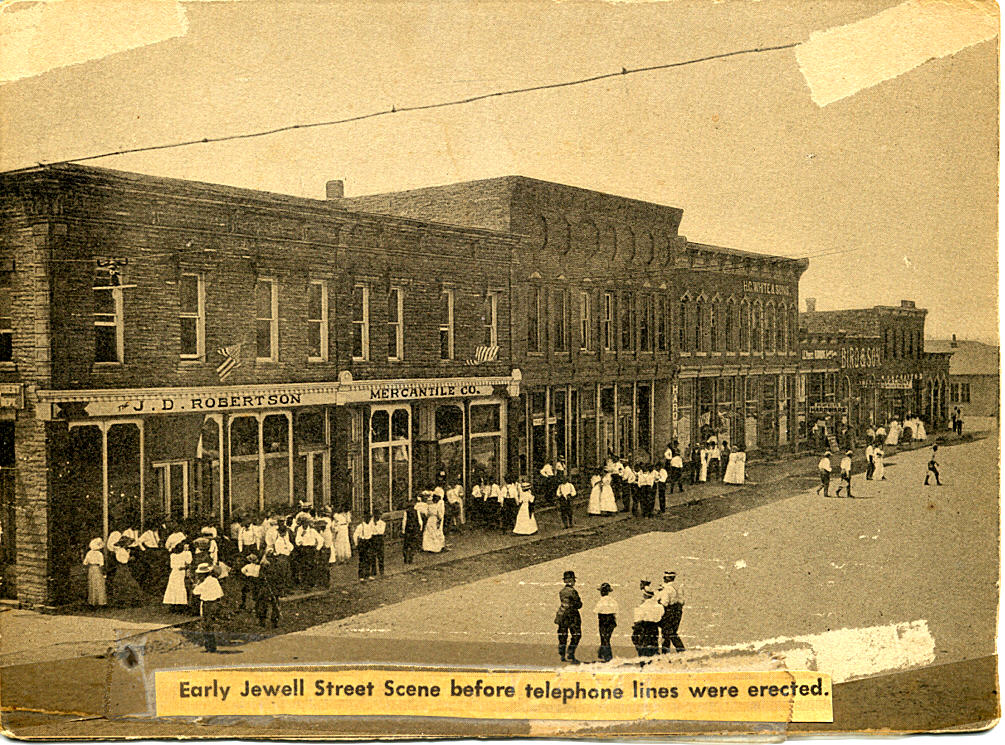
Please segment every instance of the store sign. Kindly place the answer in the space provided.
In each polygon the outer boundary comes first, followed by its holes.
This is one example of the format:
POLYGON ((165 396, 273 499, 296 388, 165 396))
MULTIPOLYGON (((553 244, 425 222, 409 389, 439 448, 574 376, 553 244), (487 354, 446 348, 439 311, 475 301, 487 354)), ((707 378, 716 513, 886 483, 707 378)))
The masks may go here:
POLYGON ((844 347, 841 351, 841 367, 854 369, 876 367, 881 364, 881 356, 879 348, 844 347))
POLYGON ((877 387, 881 389, 894 390, 909 390, 913 388, 913 381, 916 376, 911 374, 904 374, 900 375, 894 375, 882 376, 877 383, 877 387))
POLYGON ((473 383, 444 381, 414 382, 382 382, 372 383, 360 382, 341 387, 338 396, 338 403, 375 403, 443 398, 491 396, 494 392, 494 386, 473 383))
POLYGON ((335 403, 334 391, 316 391, 289 390, 278 388, 271 391, 256 389, 252 392, 243 392, 240 388, 190 395, 164 395, 146 398, 105 398, 87 403, 85 410, 89 416, 122 416, 151 414, 198 413, 266 408, 277 408, 318 405, 335 403))
POLYGON ((824 360, 837 359, 838 355, 837 350, 831 349, 818 349, 814 350, 802 350, 802 360, 824 360))
POLYGON ((787 285, 747 280, 743 282, 743 292, 748 293, 787 296, 791 296, 791 287, 787 285))
POLYGON ((23 409, 24 405, 23 384, 19 383, 7 383, 5 384, 0 384, 0 408, 23 409))
POLYGON ((847 416, 847 406, 842 404, 828 403, 817 403, 810 405, 809 410, 811 415, 822 416, 831 416, 836 415, 847 416))

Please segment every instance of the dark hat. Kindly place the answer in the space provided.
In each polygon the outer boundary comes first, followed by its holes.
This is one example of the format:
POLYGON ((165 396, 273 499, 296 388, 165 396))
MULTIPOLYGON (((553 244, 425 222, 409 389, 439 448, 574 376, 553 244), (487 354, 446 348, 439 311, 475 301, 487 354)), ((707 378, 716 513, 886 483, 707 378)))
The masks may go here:
POLYGON ((676 572, 672 570, 665 570, 664 573, 664 577, 667 578, 672 579, 676 577, 676 572))
POLYGON ((568 580, 570 579, 575 580, 576 578, 574 571, 569 570, 564 572, 563 576, 563 580, 568 580))
POLYGON ((207 563, 202 563, 196 568, 195 572, 198 574, 207 574, 212 572, 213 568, 211 564, 207 563))
POLYGON ((643 588, 642 593, 643 591, 643 597, 648 599, 654 597, 655 592, 647 587, 643 588))
POLYGON ((651 582, 643 579, 644 580, 640 580, 640 589, 644 590, 651 585, 651 582))
POLYGON ((600 593, 604 595, 609 594, 613 591, 612 587, 609 583, 605 582, 598 588, 600 593))

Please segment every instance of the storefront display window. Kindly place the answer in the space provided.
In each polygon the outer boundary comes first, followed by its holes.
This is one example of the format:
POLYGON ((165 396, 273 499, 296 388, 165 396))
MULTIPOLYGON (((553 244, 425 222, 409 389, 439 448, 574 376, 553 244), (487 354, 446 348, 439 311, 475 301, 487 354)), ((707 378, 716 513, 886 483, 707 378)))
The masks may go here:
POLYGON ((478 483, 482 480, 490 482, 501 477, 501 421, 499 404, 472 404, 470 408, 471 454, 471 464, 473 483, 478 483))
POLYGON ((464 465, 464 432, 463 411, 462 406, 455 404, 437 406, 435 414, 435 434, 438 445, 438 471, 444 472, 450 484, 459 476, 463 477, 464 465))
POLYGON ((370 509, 380 514, 403 508, 411 489, 411 434, 410 409, 406 407, 389 407, 372 410, 370 425, 370 509))

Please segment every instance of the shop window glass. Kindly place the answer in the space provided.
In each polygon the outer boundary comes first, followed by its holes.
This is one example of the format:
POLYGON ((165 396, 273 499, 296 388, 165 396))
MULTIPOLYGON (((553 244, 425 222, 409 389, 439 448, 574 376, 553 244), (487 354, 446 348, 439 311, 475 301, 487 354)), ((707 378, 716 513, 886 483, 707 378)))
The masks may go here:
POLYGON ((110 425, 107 434, 109 510, 109 525, 111 530, 140 527, 140 491, 139 484, 140 466, 139 427, 133 423, 110 425))
POLYGON ((437 407, 435 413, 435 427, 439 453, 438 470, 443 470, 448 480, 452 481, 459 476, 463 476, 463 435, 464 431, 463 410, 459 405, 443 405, 437 407))
POLYGON ((493 433, 500 431, 500 409, 498 404, 472 404, 470 408, 470 424, 472 434, 484 433, 489 432, 493 433))
POLYGON ((219 444, 220 426, 216 420, 207 419, 202 426, 196 456, 193 492, 190 496, 190 512, 206 516, 220 514, 221 481, 219 444))

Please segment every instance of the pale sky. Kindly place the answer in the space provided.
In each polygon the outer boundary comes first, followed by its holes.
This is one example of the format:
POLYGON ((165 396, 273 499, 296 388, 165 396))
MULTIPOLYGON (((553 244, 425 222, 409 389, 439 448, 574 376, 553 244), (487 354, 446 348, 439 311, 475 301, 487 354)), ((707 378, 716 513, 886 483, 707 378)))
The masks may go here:
MULTIPOLYGON (((997 341, 998 38, 937 59, 823 107, 814 102, 793 49, 742 56, 585 85, 281 135, 89 161, 93 165, 321 198, 328 179, 345 179, 347 196, 517 173, 676 206, 685 210, 680 232, 693 240, 747 250, 812 259, 800 286, 802 297, 817 297, 819 310, 894 304, 908 298, 929 309, 927 334, 997 341)), ((36 66, 4 62, 4 79, 28 76, 0 85, 0 171, 123 148, 259 130, 586 76, 749 48, 807 41, 812 33, 859 21, 901 4, 899 0, 740 1, 598 2, 300 2, 164 3, 165 13, 114 24, 108 15, 128 5, 94 3, 90 23, 34 25, 38 5, 0 12, 0 41, 28 39, 36 66), (116 35, 91 48, 94 32, 116 35), (64 67, 60 63, 52 49, 68 49, 64 67), (148 29, 147 45, 134 29, 148 29)))

